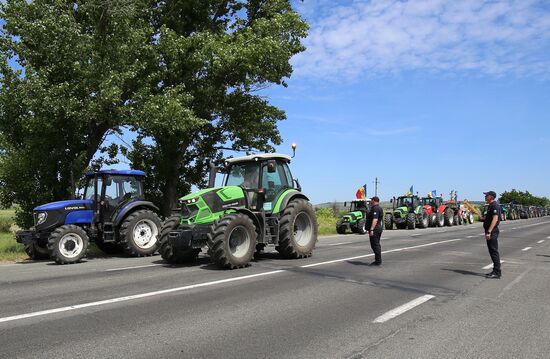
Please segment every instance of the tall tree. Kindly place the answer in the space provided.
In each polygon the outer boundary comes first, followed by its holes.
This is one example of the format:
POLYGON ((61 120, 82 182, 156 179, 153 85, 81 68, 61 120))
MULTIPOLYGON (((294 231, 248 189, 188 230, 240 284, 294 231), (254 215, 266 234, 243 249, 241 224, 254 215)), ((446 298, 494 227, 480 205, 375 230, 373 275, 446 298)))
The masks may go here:
POLYGON ((269 151, 282 141, 276 123, 286 118, 284 112, 268 103, 258 92, 272 84, 287 86, 284 80, 292 74, 291 57, 304 50, 300 40, 307 35, 307 25, 292 8, 288 0, 193 0, 158 2, 155 7, 154 22, 159 31, 156 47, 159 59, 156 71, 150 76, 149 86, 143 88, 136 98, 135 114, 136 128, 141 136, 128 155, 135 167, 147 169, 153 174, 148 183, 149 192, 157 198, 164 214, 168 214, 175 203, 177 196, 187 192, 192 184, 204 185, 206 158, 220 159, 222 146, 238 149, 269 151), (140 141, 148 136, 152 141, 140 141))
POLYGON ((124 1, 94 0, 86 1, 40 0, 29 2, 25 0, 9 0, 0 5, 0 17, 5 21, 0 34, 0 170, 0 200, 5 206, 15 202, 21 206, 17 215, 18 223, 24 226, 31 225, 31 209, 39 203, 67 198, 74 189, 74 184, 98 150, 107 134, 130 120, 132 95, 152 70, 155 57, 152 45, 154 30, 150 25, 151 10, 147 1, 124 1))

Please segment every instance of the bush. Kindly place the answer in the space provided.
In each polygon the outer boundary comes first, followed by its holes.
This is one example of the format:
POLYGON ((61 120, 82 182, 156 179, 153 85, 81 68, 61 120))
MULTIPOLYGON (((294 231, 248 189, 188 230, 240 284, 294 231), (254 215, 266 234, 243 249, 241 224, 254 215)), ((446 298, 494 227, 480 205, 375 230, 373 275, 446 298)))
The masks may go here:
POLYGON ((11 232, 10 229, 13 223, 13 219, 9 218, 0 218, 0 233, 9 233, 11 232))
POLYGON ((333 209, 329 208, 320 208, 316 210, 318 225, 318 231, 319 235, 327 235, 336 234, 335 224, 338 219, 334 214, 333 209))

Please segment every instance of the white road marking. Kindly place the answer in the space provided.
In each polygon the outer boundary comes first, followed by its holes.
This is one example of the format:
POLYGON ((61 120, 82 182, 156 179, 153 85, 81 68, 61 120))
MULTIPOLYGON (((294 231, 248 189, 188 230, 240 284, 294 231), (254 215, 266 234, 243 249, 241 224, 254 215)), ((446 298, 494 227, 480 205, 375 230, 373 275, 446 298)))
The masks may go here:
POLYGON ((508 290, 513 286, 521 281, 524 277, 531 269, 530 267, 513 281, 507 285, 499 295, 498 297, 501 297, 504 293, 504 292, 508 290))
MULTIPOLYGON (((485 269, 489 269, 493 267, 493 263, 492 263, 488 265, 483 267, 482 269, 487 270, 485 269)), ((505 262, 502 260, 500 260, 501 265, 503 263, 505 262)))
POLYGON ((470 235, 472 236, 468 236, 465 238, 472 238, 476 236, 474 236, 470 235))
POLYGON ((548 236, 547 239, 550 239, 550 236, 548 236))
POLYGON ((478 234, 478 236, 485 236, 485 233, 481 233, 483 234, 478 234))
POLYGON ((411 237, 417 237, 422 235, 420 234, 415 234, 411 235, 411 237))
MULTIPOLYGON (((23 314, 0 318, 0 323, 47 315, 52 314, 71 311, 91 307, 95 307, 109 304, 129 301, 149 297, 171 293, 180 292, 197 288, 207 287, 231 282, 235 282, 257 277, 266 276, 287 272, 287 270, 276 270, 267 272, 207 282, 199 283, 191 285, 144 293, 115 298, 99 301, 80 304, 40 311, 23 314)), ((448 243, 462 240, 461 238, 428 243, 426 244, 383 251, 384 254, 431 246, 439 244, 448 243)), ((300 268, 306 268, 341 262, 368 257, 371 257, 375 254, 368 254, 359 256, 346 258, 300 266, 300 268)))
POLYGON ((440 230, 442 231, 437 231, 437 233, 443 233, 447 231, 444 230, 440 230))
POLYGON ((150 265, 145 265, 129 267, 116 268, 110 269, 106 269, 105 272, 119 271, 126 270, 143 268, 157 266, 162 266, 165 264, 148 264, 150 265))
POLYGON ((381 241, 382 240, 388 239, 388 237, 381 237, 381 241))
POLYGON ((545 242, 545 240, 540 240, 536 243, 540 244, 545 242))
POLYGON ((527 248, 523 248, 522 251, 527 251, 531 249, 533 247, 525 247, 527 248))
POLYGON ((353 242, 343 242, 341 243, 327 244, 329 246, 336 246, 340 245, 349 244, 353 242))
POLYGON ((512 230, 518 229, 517 228, 517 227, 513 227, 512 230))
POLYGON ((372 323, 383 323, 396 317, 412 309, 417 306, 422 304, 436 297, 432 295, 424 295, 392 310, 391 310, 380 316, 375 319, 372 323))

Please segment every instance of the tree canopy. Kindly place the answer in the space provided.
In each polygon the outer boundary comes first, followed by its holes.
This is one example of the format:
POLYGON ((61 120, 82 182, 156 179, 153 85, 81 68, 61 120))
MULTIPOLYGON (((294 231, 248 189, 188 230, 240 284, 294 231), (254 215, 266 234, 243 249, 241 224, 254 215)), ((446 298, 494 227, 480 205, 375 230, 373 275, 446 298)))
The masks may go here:
POLYGON ((273 84, 286 86, 285 80, 292 74, 291 57, 304 49, 300 41, 307 35, 307 25, 292 8, 288 0, 250 0, 130 1, 98 0, 80 1, 44 0, 38 1, 10 0, 0 5, 0 18, 5 20, 0 35, 0 200, 3 205, 19 204, 18 222, 27 227, 31 222, 30 212, 37 204, 69 197, 79 177, 102 148, 107 135, 121 131, 123 125, 139 135, 131 145, 115 144, 106 149, 111 159, 118 154, 126 155, 133 167, 148 171, 146 191, 161 207, 164 214, 168 214, 178 197, 189 191, 192 185, 204 185, 206 158, 221 159, 223 148, 269 151, 282 141, 276 124, 286 115, 261 95, 261 90, 273 84))
POLYGON ((545 197, 538 197, 533 195, 527 191, 519 191, 515 189, 510 190, 512 191, 502 193, 499 199, 500 203, 508 203, 512 202, 516 204, 522 205, 535 206, 550 206, 550 200, 545 197))

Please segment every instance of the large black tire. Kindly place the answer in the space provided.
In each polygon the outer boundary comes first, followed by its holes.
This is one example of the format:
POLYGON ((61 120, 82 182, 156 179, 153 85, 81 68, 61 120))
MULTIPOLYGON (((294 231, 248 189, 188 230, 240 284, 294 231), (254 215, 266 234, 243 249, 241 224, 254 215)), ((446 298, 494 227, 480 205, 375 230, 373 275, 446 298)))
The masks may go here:
POLYGON ((48 239, 48 249, 52 259, 59 264, 71 264, 76 263, 86 256, 89 242, 89 238, 86 232, 81 227, 74 225, 64 225, 59 227, 51 233, 48 239))
POLYGON ((32 242, 24 245, 24 249, 29 258, 35 260, 49 259, 50 257, 49 251, 47 247, 43 247, 38 244, 38 243, 34 241, 32 242))
POLYGON ((180 221, 180 215, 173 215, 165 220, 160 231, 159 246, 158 250, 164 260, 172 264, 180 264, 195 261, 201 249, 193 249, 183 250, 175 248, 169 243, 169 233, 178 228, 180 221))
POLYGON ((429 225, 429 219, 427 214, 425 210, 423 210, 425 209, 421 210, 421 217, 419 221, 418 226, 420 228, 427 228, 429 225))
POLYGON ((437 218, 436 213, 432 213, 428 218, 429 218, 429 221, 428 226, 431 227, 436 227, 437 225, 437 218))
POLYGON ((159 240, 162 223, 157 214, 153 211, 144 209, 145 210, 138 210, 128 215, 124 220, 120 227, 119 232, 120 243, 125 253, 131 256, 136 257, 153 255, 157 250, 159 246, 159 240))
POLYGON ((342 220, 338 220, 336 224, 336 230, 338 234, 345 234, 346 232, 346 226, 345 228, 342 224, 342 220))
POLYGON ((444 212, 444 220, 445 226, 453 226, 454 224, 454 213, 452 209, 448 208, 446 208, 444 212))
POLYGON ((384 226, 386 230, 392 230, 393 228, 393 215, 390 213, 386 213, 384 217, 384 226))
POLYGON ((414 230, 416 226, 416 217, 414 213, 409 213, 407 214, 406 225, 407 229, 412 230, 414 230))
POLYGON ((366 223, 366 219, 362 219, 358 221, 357 228, 357 233, 363 235, 367 233, 366 223))
POLYGON ((297 199, 290 202, 287 207, 283 210, 279 223, 279 242, 277 248, 278 252, 284 257, 290 259, 310 257, 315 246, 317 241, 318 227, 315 213, 310 203, 303 199, 297 199))
POLYGON ((444 227, 445 225, 445 219, 443 214, 439 212, 437 212, 436 215, 436 226, 439 227, 444 227))
POLYGON ((232 213, 221 216, 211 227, 207 242, 212 262, 221 268, 234 269, 248 266, 253 257, 256 247, 256 241, 257 235, 256 228, 253 222, 247 215, 240 213, 232 213))
POLYGON ((119 254, 123 253, 123 249, 121 245, 117 243, 113 243, 109 242, 106 243, 101 241, 94 241, 95 245, 103 252, 107 254, 119 254))
POLYGON ((453 218, 453 223, 454 221, 453 225, 457 226, 457 225, 461 224, 458 214, 455 214, 453 218))
POLYGON ((469 224, 473 224, 475 219, 473 214, 471 213, 469 213, 468 216, 468 220, 469 224))

